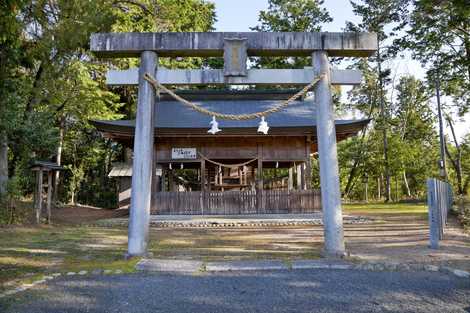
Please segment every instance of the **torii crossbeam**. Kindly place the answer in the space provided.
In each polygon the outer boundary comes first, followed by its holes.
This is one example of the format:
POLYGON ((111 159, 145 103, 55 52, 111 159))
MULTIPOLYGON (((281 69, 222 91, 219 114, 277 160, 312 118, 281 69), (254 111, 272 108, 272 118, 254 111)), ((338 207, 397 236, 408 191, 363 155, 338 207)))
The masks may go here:
POLYGON ((253 32, 190 32, 186 33, 107 33, 93 34, 91 38, 91 51, 101 57, 141 57, 140 69, 110 72, 107 79, 109 84, 129 85, 138 84, 139 89, 135 132, 131 203, 128 238, 128 256, 145 255, 147 251, 150 212, 154 132, 152 120, 154 115, 155 92, 149 82, 144 79, 144 73, 152 73, 164 84, 184 85, 201 84, 246 84, 305 85, 315 76, 326 74, 314 87, 317 116, 317 130, 324 232, 324 253, 328 256, 340 257, 345 254, 339 176, 333 106, 330 85, 335 84, 355 85, 360 83, 360 73, 356 71, 331 70, 328 56, 365 57, 372 55, 377 49, 377 35, 372 33, 349 33, 253 32), (157 56, 166 57, 189 56, 199 57, 224 56, 224 70, 157 70, 157 56), (289 70, 247 70, 246 65, 247 56, 312 56, 312 68, 289 70))

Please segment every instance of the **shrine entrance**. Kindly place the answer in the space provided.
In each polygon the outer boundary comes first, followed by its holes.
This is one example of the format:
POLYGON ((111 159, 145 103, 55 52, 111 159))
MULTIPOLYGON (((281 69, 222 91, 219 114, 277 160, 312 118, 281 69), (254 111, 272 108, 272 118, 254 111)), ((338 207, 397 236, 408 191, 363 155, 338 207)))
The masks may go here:
MULTIPOLYGON (((357 133, 368 121, 335 120, 330 85, 357 85, 362 79, 359 71, 330 69, 328 56, 367 57, 377 49, 377 35, 364 33, 215 33, 128 33, 92 34, 90 49, 100 57, 140 57, 140 69, 108 72, 107 83, 111 85, 139 85, 139 90, 136 121, 95 121, 97 128, 110 137, 124 142, 133 147, 131 196, 128 255, 143 255, 147 251, 150 211, 171 210, 171 205, 164 201, 187 202, 178 207, 203 210, 211 207, 211 201, 234 197, 230 204, 215 205, 216 211, 226 207, 229 211, 276 210, 297 201, 288 194, 293 190, 294 172, 299 176, 298 192, 309 191, 310 155, 318 151, 325 244, 325 255, 340 256, 345 254, 336 142, 357 133), (190 56, 201 57, 224 56, 224 69, 174 70, 157 68, 157 56, 166 57, 190 56), (248 56, 312 56, 311 68, 282 70, 246 69, 248 56), (227 89, 220 94, 208 91, 175 91, 166 86, 192 86, 198 85, 240 85, 251 86, 274 85, 298 89, 266 93, 259 90, 227 89), (174 169, 197 166, 201 190, 179 190, 183 184, 175 181, 174 169), (282 166, 287 172, 287 183, 272 181, 268 183, 264 168, 275 170, 282 166), (176 187, 176 191, 164 190, 176 187), (177 192, 187 195, 173 195, 177 192)), ((311 203, 315 203, 315 193, 305 195, 311 203)))

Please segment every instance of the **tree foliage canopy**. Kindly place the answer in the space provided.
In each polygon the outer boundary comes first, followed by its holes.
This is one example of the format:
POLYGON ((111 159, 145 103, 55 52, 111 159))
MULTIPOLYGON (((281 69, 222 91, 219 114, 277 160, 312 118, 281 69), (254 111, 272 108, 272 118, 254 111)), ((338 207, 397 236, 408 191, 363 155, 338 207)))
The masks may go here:
MULTIPOLYGON (((62 201, 76 201, 103 206, 111 206, 114 196, 113 182, 107 177, 112 162, 124 159, 124 147, 100 136, 92 127, 89 120, 129 118, 135 117, 136 87, 105 87, 104 74, 108 68, 127 68, 138 65, 138 59, 103 60, 95 58, 89 51, 89 37, 93 32, 150 32, 213 31, 216 20, 215 3, 203 0, 104 0, 100 1, 78 0, 5 0, 0 2, 0 143, 8 146, 6 157, 0 153, 0 178, 4 175, 1 165, 8 161, 7 174, 24 195, 31 192, 32 178, 28 168, 30 161, 38 159, 58 161, 70 170, 61 178, 60 197, 62 201)), ((437 161, 439 156, 436 116, 432 101, 436 78, 441 81, 442 90, 462 115, 470 109, 470 6, 466 0, 433 1, 429 0, 352 0, 353 13, 362 20, 358 23, 346 23, 346 31, 373 31, 379 34, 379 54, 367 59, 334 61, 361 70, 364 76, 363 83, 349 92, 338 113, 372 119, 366 130, 339 145, 339 156, 343 194, 352 198, 363 198, 363 177, 368 177, 370 194, 383 195, 387 175, 394 183, 394 198, 424 196, 425 178, 438 175, 437 161), (420 61, 427 73, 427 79, 420 79, 412 75, 396 75, 393 60, 408 52, 413 58, 420 61)), ((258 24, 251 27, 253 31, 285 32, 319 32, 332 19, 322 0, 269 0, 267 9, 259 12, 258 24)), ((451 159, 449 178, 461 192, 467 192, 470 184, 469 144, 470 138, 468 134, 465 138, 447 138, 447 152, 451 159)), ((222 67, 221 59, 183 58, 160 58, 159 65, 172 68, 222 67)), ((301 68, 311 65, 311 58, 263 58, 252 59, 252 66, 266 68, 301 68)), ((318 186, 318 160, 313 158, 313 185, 318 186)), ((340 92, 336 89, 336 104, 340 103, 340 92)), ((448 114, 447 127, 452 125, 452 116, 448 114)))

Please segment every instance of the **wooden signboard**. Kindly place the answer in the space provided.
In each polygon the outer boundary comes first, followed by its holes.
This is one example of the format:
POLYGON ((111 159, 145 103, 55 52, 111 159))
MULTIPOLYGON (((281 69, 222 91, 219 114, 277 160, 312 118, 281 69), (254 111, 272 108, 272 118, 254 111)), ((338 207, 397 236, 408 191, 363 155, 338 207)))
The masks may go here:
POLYGON ((197 157, 196 148, 172 148, 172 152, 171 155, 172 159, 197 159, 197 157))

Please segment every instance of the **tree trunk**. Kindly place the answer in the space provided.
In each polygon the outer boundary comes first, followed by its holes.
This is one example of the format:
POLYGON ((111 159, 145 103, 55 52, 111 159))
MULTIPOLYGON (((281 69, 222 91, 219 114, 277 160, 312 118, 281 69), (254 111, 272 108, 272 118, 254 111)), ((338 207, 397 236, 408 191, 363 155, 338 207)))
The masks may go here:
POLYGON ((0 197, 6 194, 6 185, 8 181, 8 140, 7 136, 5 132, 1 132, 0 135, 0 197))
POLYGON ((380 200, 382 196, 381 195, 381 179, 379 176, 377 179, 377 200, 380 200))
POLYGON ((379 78, 380 106, 381 112, 382 126, 384 158, 385 172, 385 200, 386 202, 390 201, 391 197, 391 180, 389 167, 388 154, 388 147, 387 128, 386 124, 387 116, 385 108, 385 101, 383 81, 381 67, 381 58, 380 47, 379 45, 377 52, 378 77, 379 78))
POLYGON ((454 142, 457 151, 457 155, 455 159, 450 155, 450 153, 447 148, 445 149, 448 156, 451 161, 452 164, 456 173, 457 179, 458 193, 463 196, 464 192, 462 174, 461 160, 462 156, 462 152, 456 136, 455 131, 452 120, 448 115, 446 118, 450 127, 454 142))
POLYGON ((399 181, 398 176, 395 176, 395 201, 398 202, 399 202, 400 198, 399 200, 399 181))
POLYGON ((408 197, 411 197, 411 193, 408 182, 407 178, 406 173, 407 172, 403 171, 403 180, 405 185, 406 191, 408 197))
POLYGON ((467 61, 469 65, 467 67, 468 75, 469 75, 468 79, 470 80, 470 40, 468 40, 468 36, 466 41, 465 39, 465 46, 467 61))
POLYGON ((75 190, 74 188, 71 192, 71 198, 70 202, 72 205, 76 205, 75 198, 75 190))
MULTIPOLYGON (((63 147, 65 131, 65 116, 61 116, 59 123, 59 140, 57 149, 56 162, 57 165, 61 165, 61 162, 63 147)), ((56 171, 55 174, 54 180, 53 197, 53 203, 57 203, 58 201, 58 190, 60 179, 60 171, 56 171)))
POLYGON ((42 74, 44 70, 44 67, 42 62, 41 61, 34 77, 33 84, 30 96, 26 104, 26 106, 23 117, 23 121, 25 121, 28 117, 28 116, 34 108, 34 107, 39 101, 38 97, 39 93, 38 89, 42 74))
POLYGON ((356 175, 358 167, 362 158, 363 149, 362 148, 365 135, 365 131, 364 129, 361 139, 361 148, 358 154, 359 155, 355 155, 354 162, 351 168, 348 176, 348 180, 346 186, 344 190, 343 196, 348 197, 349 194, 352 188, 352 183, 356 175))

